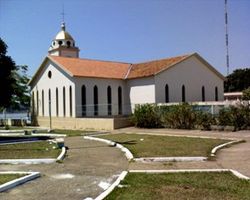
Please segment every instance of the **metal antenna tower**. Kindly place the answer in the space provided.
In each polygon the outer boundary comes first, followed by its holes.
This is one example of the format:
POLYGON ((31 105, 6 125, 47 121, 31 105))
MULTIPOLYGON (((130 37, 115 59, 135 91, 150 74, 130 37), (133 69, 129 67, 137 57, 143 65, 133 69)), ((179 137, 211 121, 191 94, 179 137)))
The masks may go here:
POLYGON ((229 75, 229 44, 228 40, 229 42, 228 29, 228 21, 227 6, 227 0, 225 0, 225 30, 226 46, 226 63, 227 71, 227 75, 229 75))

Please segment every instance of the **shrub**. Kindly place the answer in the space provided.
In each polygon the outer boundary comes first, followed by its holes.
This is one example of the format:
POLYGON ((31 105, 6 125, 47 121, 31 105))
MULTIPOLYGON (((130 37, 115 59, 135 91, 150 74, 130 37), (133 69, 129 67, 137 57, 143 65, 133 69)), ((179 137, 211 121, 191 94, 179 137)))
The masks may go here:
POLYGON ((197 112, 196 115, 197 120, 196 121, 197 125, 201 126, 201 129, 204 130, 211 130, 211 125, 215 124, 215 119, 211 113, 205 112, 199 111, 201 112, 197 112))
POLYGON ((147 128, 156 128, 161 126, 160 124, 160 117, 157 111, 157 106, 153 104, 145 104, 141 105, 136 105, 135 107, 134 114, 133 114, 131 119, 134 124, 136 127, 147 128))
POLYGON ((191 106, 185 102, 184 104, 176 105, 170 107, 168 112, 165 112, 164 116, 162 116, 162 120, 163 122, 165 127, 175 128, 180 129, 190 129, 194 128, 196 120, 196 114, 194 110, 193 112, 192 106, 191 106))
POLYGON ((242 100, 250 100, 250 87, 242 91, 243 93, 242 100))
POLYGON ((218 125, 225 126, 230 126, 232 125, 232 121, 231 112, 230 108, 224 108, 220 110, 219 113, 217 120, 218 121, 218 125))

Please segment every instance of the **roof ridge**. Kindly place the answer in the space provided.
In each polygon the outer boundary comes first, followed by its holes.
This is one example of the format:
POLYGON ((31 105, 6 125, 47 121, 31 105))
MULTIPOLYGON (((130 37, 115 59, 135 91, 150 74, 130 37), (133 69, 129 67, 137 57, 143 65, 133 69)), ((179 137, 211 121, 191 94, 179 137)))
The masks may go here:
POLYGON ((79 58, 69 57, 57 56, 53 56, 49 55, 49 57, 55 58, 54 57, 58 58, 56 57, 71 59, 85 60, 90 61, 105 62, 116 63, 123 64, 127 64, 131 65, 132 63, 125 62, 115 61, 101 60, 97 59, 85 58, 79 58))
POLYGON ((187 57, 192 55, 196 53, 189 53, 191 54, 187 54, 176 56, 174 56, 165 58, 150 60, 146 61, 137 63, 133 63, 133 65, 142 64, 153 62, 157 61, 161 61, 174 58, 183 57, 187 57))

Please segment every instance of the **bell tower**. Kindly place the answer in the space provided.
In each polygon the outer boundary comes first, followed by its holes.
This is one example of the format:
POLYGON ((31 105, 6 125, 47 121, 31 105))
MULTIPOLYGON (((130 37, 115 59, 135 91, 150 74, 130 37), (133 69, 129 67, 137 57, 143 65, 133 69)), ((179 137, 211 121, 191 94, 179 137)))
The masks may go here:
POLYGON ((58 33, 53 40, 48 52, 49 55, 67 57, 71 57, 78 58, 79 56, 79 48, 75 46, 75 41, 71 35, 66 31, 66 27, 64 21, 61 25, 61 29, 58 33))

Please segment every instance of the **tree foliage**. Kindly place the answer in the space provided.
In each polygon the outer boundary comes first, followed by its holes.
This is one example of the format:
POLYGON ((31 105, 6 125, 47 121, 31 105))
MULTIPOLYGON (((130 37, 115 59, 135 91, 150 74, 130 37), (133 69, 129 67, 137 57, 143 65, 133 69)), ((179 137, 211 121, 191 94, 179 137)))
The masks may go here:
POLYGON ((243 100, 250 100, 250 87, 244 90, 243 91, 242 101, 243 100))
POLYGON ((0 108, 2 107, 6 107, 10 106, 11 102, 12 95, 14 91, 13 85, 14 86, 16 81, 12 75, 12 72, 17 69, 16 68, 15 63, 10 56, 7 56, 7 46, 1 38, 0 39, 0 89, 1 93, 0 98, 0 108))
POLYGON ((227 76, 227 81, 225 83, 225 89, 224 87, 225 92, 232 92, 241 91, 247 89, 249 86, 250 88, 250 68, 246 68, 244 69, 240 69, 234 70, 231 74, 227 76))
POLYGON ((3 108, 9 108, 16 109, 25 108, 29 107, 30 98, 29 91, 27 84, 29 80, 27 73, 28 67, 24 65, 22 66, 17 66, 10 56, 6 55, 8 46, 6 45, 4 41, 0 38, 0 89, 1 93, 0 98, 0 109, 3 108))

